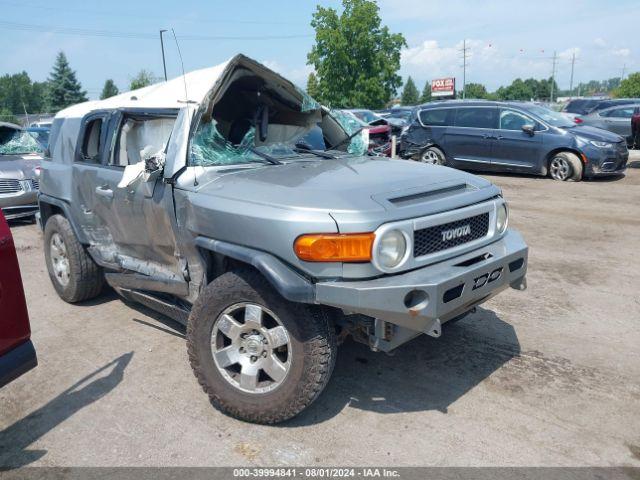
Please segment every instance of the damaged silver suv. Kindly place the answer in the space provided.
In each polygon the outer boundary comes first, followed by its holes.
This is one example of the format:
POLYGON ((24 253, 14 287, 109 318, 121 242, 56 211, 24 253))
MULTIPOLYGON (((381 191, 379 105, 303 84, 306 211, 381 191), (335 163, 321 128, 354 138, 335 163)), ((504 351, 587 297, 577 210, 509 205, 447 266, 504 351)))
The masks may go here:
POLYGON ((126 299, 144 304, 186 325, 188 353, 195 375, 214 405, 234 417, 253 422, 274 423, 289 419, 310 405, 328 383, 336 358, 336 345, 349 335, 376 350, 388 352, 420 334, 440 336, 442 323, 458 318, 507 287, 524 289, 528 248, 518 233, 508 228, 508 209, 499 189, 482 178, 444 167, 363 155, 368 147, 361 134, 344 130, 339 119, 285 79, 255 61, 240 55, 221 65, 98 102, 83 103, 60 112, 53 121, 49 157, 43 163, 39 201, 47 268, 56 291, 66 302, 79 302, 99 295, 105 281, 126 299))

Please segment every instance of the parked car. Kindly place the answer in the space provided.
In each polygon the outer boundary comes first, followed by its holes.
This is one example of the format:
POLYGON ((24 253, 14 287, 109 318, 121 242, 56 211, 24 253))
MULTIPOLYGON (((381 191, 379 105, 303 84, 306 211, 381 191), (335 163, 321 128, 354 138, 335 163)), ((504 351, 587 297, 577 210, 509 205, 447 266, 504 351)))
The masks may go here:
POLYGON ((507 287, 524 290, 528 249, 521 236, 508 227, 508 208, 499 188, 485 180, 460 171, 408 161, 349 154, 351 138, 333 115, 286 79, 242 54, 220 66, 197 71, 164 83, 100 101, 76 105, 58 113, 52 126, 51 158, 44 161, 40 202, 46 264, 52 282, 61 299, 73 303, 100 295, 104 280, 124 297, 162 312, 187 326, 187 347, 193 371, 214 405, 234 417, 253 422, 274 423, 293 417, 315 400, 327 384, 335 363, 337 343, 349 335, 376 350, 390 351, 421 334, 440 337, 442 324, 460 317, 507 287), (298 147, 298 140, 319 127, 327 147, 323 150, 298 147))
POLYGON ((631 127, 631 119, 634 113, 640 106, 640 102, 637 104, 629 104, 621 106, 615 106, 593 112, 587 115, 579 117, 579 124, 582 125, 595 127, 615 133, 625 138, 630 147, 633 142, 631 127))
POLYGON ((639 149, 640 147, 640 108, 636 107, 633 114, 631 121, 632 131, 633 144, 632 148, 639 149))
POLYGON ((30 337, 30 325, 20 272, 12 235, 6 220, 1 211, 0 214, 0 338, 0 388, 33 368, 37 365, 36 353, 30 337))
POLYGON ((577 181, 585 177, 618 174, 625 170, 628 158, 627 144, 621 136, 596 128, 578 125, 566 119, 562 114, 537 105, 517 102, 461 101, 448 101, 428 104, 417 109, 414 120, 403 137, 401 150, 406 158, 411 158, 427 163, 441 164, 463 169, 491 172, 515 172, 546 176, 562 181, 571 180, 577 181))
POLYGON ((22 129, 20 126, 8 123, 0 122, 0 208, 7 219, 13 219, 27 217, 33 217, 38 210, 37 197, 39 185, 38 174, 43 152, 48 141, 48 129, 22 129))
POLYGON ((600 102, 608 99, 600 97, 595 98, 582 98, 569 100, 564 106, 561 111, 569 118, 573 120, 575 118, 581 115, 586 115, 600 102))
POLYGON ((601 99, 594 103, 595 104, 590 104, 589 108, 587 108, 585 112, 574 116, 574 121, 577 123, 581 123, 581 116, 587 115, 612 107, 617 106, 621 106, 631 104, 640 103, 640 99, 636 98, 617 98, 615 99, 601 99))
POLYGON ((405 123, 404 121, 394 116, 384 116, 371 110, 363 109, 353 109, 344 111, 348 112, 370 126, 378 126, 389 125, 391 128, 390 135, 394 135, 399 136, 403 127, 404 127, 405 123))

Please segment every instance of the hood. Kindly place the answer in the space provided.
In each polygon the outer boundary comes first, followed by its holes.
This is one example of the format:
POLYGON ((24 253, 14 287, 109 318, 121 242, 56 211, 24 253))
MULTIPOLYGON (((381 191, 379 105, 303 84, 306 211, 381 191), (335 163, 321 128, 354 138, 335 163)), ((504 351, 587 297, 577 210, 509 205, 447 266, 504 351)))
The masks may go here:
MULTIPOLYGON (((267 166, 219 174, 198 189, 199 193, 261 205, 291 210, 309 210, 361 215, 367 212, 395 212, 406 207, 424 206, 429 200, 442 198, 440 194, 449 194, 462 196, 466 193, 483 191, 488 196, 494 196, 500 191, 486 180, 457 170, 410 161, 396 160, 380 157, 346 157, 335 160, 330 159, 306 161, 301 160, 278 166, 267 166), (429 198, 431 192, 437 195, 429 198), (423 199, 414 202, 414 198, 423 199)), ((415 215, 411 212, 391 216, 405 215, 406 219, 415 215)), ((457 208, 453 203, 449 208, 457 208)))
POLYGON ((622 137, 614 133, 601 129, 584 125, 578 125, 569 129, 565 129, 569 134, 589 140, 613 143, 624 141, 622 137))
POLYGON ((0 178, 22 180, 35 178, 36 176, 34 171, 35 167, 39 166, 42 159, 41 156, 34 154, 28 155, 0 155, 0 178))

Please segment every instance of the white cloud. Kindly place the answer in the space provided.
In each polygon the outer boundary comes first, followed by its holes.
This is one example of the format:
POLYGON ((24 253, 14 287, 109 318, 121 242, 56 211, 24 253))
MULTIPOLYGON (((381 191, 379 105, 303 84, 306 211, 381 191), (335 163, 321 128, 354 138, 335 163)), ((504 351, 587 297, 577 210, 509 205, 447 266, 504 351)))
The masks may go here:
POLYGON ((564 60, 570 60, 575 53, 576 58, 580 56, 581 50, 579 47, 574 47, 561 51, 558 55, 559 59, 564 60))
POLYGON ((597 38, 595 38, 593 42, 595 46, 600 47, 606 47, 607 43, 606 42, 603 38, 599 37, 597 38))
POLYGON ((631 53, 631 50, 627 48, 622 48, 618 49, 611 50, 611 54, 615 56, 624 57, 629 57, 631 53))

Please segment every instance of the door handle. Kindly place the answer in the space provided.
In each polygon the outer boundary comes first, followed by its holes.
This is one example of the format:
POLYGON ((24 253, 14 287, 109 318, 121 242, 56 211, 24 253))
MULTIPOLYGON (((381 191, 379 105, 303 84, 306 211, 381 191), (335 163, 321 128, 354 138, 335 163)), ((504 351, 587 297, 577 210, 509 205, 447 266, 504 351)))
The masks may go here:
POLYGON ((108 199, 112 199, 113 197, 113 190, 108 187, 110 186, 106 185, 96 187, 95 192, 97 195, 108 199))
POLYGON ((485 139, 497 139, 502 137, 497 137, 490 135, 482 135, 482 138, 485 139))
POLYGON ((500 140, 506 138, 500 135, 496 136, 498 137, 495 137, 496 140, 500 140))

